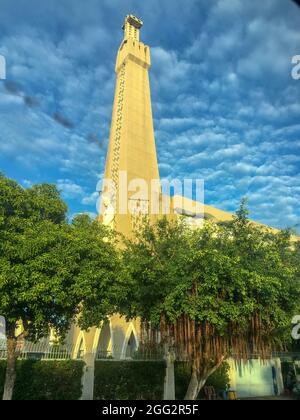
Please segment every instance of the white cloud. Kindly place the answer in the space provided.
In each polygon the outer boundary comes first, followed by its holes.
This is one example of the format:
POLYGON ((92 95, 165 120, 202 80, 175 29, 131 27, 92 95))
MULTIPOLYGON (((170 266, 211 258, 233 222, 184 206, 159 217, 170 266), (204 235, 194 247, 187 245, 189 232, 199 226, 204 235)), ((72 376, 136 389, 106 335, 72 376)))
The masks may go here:
POLYGON ((67 199, 77 199, 83 196, 84 192, 83 188, 79 185, 68 179, 61 179, 57 181, 57 185, 58 189, 62 192, 62 196, 67 199))
POLYGON ((93 203, 96 207, 97 200, 99 199, 99 192, 93 192, 93 193, 87 196, 82 199, 81 203, 85 205, 93 205, 93 203))
POLYGON ((26 188, 30 188, 33 184, 33 182, 29 180, 24 179, 22 182, 23 186, 26 188))

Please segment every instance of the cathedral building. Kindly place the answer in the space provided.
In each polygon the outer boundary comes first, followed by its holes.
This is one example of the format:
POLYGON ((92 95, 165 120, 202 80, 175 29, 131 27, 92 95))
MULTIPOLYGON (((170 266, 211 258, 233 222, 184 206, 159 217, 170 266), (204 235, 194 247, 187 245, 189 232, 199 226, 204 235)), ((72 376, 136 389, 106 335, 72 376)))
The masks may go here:
MULTIPOLYGON (((142 215, 147 215, 153 221, 161 214, 167 214, 170 218, 183 213, 192 224, 201 225, 204 219, 223 221, 232 220, 233 215, 202 203, 177 195, 172 198, 162 195, 155 144, 149 78, 149 70, 151 63, 150 48, 140 41, 140 31, 144 22, 132 15, 127 15, 123 26, 124 36, 118 51, 115 69, 116 75, 116 82, 109 143, 102 192, 100 221, 128 237, 132 234, 142 215)), ((83 357, 87 365, 84 381, 84 398, 90 398, 93 386, 93 367, 95 358, 104 358, 125 359, 130 358, 139 345, 140 327, 138 319, 128 322, 116 315, 99 328, 93 328, 87 333, 74 326, 69 336, 74 348, 73 358, 83 357)), ((282 387, 278 361, 273 361, 261 367, 257 361, 253 361, 240 372, 232 365, 231 374, 233 387, 238 389, 241 396, 273 395, 274 391, 273 385, 275 373, 278 389, 282 387)))

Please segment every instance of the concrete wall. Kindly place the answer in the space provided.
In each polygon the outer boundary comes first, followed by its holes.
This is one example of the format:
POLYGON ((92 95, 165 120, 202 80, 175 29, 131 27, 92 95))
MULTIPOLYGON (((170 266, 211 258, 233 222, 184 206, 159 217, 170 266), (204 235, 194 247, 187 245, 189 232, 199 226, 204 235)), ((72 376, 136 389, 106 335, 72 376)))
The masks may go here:
POLYGON ((253 359, 245 363, 230 361, 231 371, 230 375, 231 377, 231 388, 235 390, 237 393, 238 398, 248 398, 255 397, 272 396, 280 394, 283 392, 283 384, 280 360, 276 359, 264 362, 257 359, 253 359))

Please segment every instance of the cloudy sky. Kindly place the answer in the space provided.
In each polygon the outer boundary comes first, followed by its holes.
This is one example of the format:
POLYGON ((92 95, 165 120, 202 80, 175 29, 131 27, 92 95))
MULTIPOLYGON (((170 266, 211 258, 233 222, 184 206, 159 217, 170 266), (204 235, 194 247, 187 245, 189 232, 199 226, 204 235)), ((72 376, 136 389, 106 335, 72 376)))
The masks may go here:
POLYGON ((142 40, 150 46, 152 55, 151 84, 155 130, 161 178, 205 178, 205 202, 231 212, 235 210, 241 197, 248 196, 253 219, 278 227, 295 226, 300 223, 300 81, 291 77, 292 57, 300 53, 300 9, 290 0, 150 0, 45 0, 0 0, 0 52, 7 60, 7 82, 0 81, 0 170, 26 187, 33 183, 48 182, 57 184, 70 207, 70 215, 83 211, 96 213, 96 184, 103 171, 108 140, 114 88, 114 67, 117 50, 122 38, 121 26, 125 15, 132 12, 143 19, 142 40))

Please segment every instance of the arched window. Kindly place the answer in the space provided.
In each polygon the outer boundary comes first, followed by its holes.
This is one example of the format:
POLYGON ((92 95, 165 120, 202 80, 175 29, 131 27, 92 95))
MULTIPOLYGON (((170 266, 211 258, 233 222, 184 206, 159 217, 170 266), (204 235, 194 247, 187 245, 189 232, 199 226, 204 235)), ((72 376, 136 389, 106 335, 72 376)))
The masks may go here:
POLYGON ((72 353, 72 357, 75 359, 83 359, 86 352, 86 345, 85 340, 84 333, 81 331, 78 336, 76 342, 74 349, 72 353))
POLYGON ((126 350, 125 357, 126 359, 131 358, 132 358, 137 350, 138 346, 136 338, 134 332, 132 331, 128 340, 126 350))
POLYGON ((77 353, 77 359, 83 359, 83 358, 85 351, 84 343, 84 339, 83 336, 80 340, 80 342, 77 353))
POLYGON ((97 359, 104 359, 112 357, 112 341, 110 325, 108 321, 105 321, 102 327, 99 338, 97 350, 97 359))

